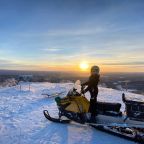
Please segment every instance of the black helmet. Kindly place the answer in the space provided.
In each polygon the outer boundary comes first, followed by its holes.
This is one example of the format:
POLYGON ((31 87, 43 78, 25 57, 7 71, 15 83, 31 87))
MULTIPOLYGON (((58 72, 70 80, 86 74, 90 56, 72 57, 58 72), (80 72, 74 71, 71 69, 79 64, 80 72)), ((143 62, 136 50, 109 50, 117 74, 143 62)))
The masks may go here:
POLYGON ((100 70, 101 69, 97 66, 92 66, 91 69, 91 73, 94 74, 99 74, 100 70))

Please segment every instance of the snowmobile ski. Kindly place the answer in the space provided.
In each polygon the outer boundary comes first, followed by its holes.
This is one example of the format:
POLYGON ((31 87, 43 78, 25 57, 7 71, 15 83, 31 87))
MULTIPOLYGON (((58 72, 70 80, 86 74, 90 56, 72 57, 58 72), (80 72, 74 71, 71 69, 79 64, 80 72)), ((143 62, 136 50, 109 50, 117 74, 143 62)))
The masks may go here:
POLYGON ((70 123, 70 120, 63 120, 59 118, 55 118, 51 117, 48 111, 49 110, 44 110, 43 113, 45 117, 49 120, 53 122, 60 123, 70 123))

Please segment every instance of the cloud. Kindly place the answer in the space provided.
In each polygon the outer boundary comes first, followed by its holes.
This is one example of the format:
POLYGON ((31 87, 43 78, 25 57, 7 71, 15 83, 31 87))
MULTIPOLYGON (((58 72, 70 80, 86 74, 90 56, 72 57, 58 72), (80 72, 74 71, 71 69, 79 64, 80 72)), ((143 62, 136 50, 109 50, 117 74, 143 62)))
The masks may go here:
POLYGON ((111 63, 112 62, 108 63, 101 63, 104 65, 143 65, 144 67, 144 62, 142 61, 138 61, 140 62, 123 62, 111 63))
POLYGON ((45 48, 40 50, 42 50, 42 51, 55 52, 62 50, 61 48, 45 48))
POLYGON ((12 64, 12 61, 0 59, 0 66, 2 66, 12 64))
POLYGON ((18 62, 15 62, 13 61, 0 59, 0 68, 3 69, 8 68, 6 69, 15 68, 13 69, 17 68, 15 69, 20 68, 28 68, 37 67, 38 69, 38 66, 37 65, 27 64, 22 63, 18 62))
POLYGON ((104 27, 99 27, 95 28, 82 28, 68 29, 63 29, 59 30, 61 29, 56 30, 52 30, 47 33, 47 36, 78 36, 87 35, 91 35, 103 32, 106 30, 104 27))

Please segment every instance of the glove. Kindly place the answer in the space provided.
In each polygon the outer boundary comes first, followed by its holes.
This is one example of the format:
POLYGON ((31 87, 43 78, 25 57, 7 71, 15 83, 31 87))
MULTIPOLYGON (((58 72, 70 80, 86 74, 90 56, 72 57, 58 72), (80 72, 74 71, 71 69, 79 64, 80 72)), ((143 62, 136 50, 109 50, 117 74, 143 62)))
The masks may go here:
POLYGON ((81 85, 81 93, 84 94, 85 94, 85 89, 84 91, 85 86, 83 85, 81 85))
POLYGON ((82 88, 81 93, 84 94, 85 92, 84 88, 83 90, 82 88))

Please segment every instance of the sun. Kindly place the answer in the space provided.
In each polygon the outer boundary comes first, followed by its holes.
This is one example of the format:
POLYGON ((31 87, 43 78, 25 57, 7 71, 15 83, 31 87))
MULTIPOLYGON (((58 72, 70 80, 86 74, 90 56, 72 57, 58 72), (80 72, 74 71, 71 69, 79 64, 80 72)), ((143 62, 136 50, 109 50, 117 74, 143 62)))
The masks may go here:
POLYGON ((81 62, 80 65, 80 69, 84 71, 86 71, 89 67, 88 63, 86 62, 81 62))

